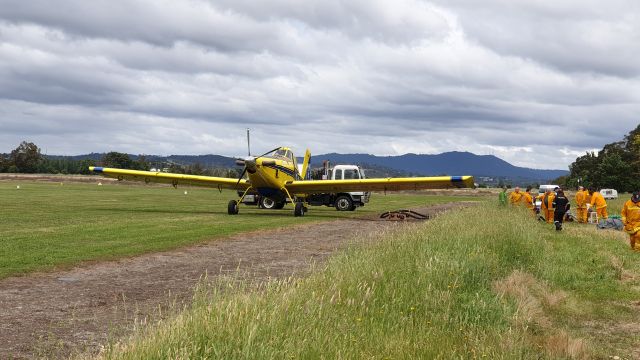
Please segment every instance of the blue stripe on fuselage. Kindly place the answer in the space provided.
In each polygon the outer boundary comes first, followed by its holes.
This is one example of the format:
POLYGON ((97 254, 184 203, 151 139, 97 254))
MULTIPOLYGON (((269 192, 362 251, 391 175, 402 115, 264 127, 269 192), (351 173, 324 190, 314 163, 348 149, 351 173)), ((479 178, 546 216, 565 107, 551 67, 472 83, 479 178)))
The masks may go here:
POLYGON ((461 182, 463 181, 462 176, 451 176, 451 181, 454 182, 461 182))
POLYGON ((103 171, 103 167, 94 167, 93 171, 96 172, 102 173, 103 171))
POLYGON ((296 172, 295 174, 294 170, 284 167, 280 165, 262 165, 276 170, 278 170, 283 172, 286 174, 295 178, 296 172))

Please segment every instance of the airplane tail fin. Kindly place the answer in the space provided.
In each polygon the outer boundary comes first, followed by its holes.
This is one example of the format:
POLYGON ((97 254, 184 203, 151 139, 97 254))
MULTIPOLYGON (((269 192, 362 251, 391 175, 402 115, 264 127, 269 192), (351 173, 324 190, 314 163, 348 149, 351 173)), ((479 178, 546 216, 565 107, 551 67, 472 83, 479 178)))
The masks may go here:
POLYGON ((310 159, 311 157, 311 153, 309 149, 307 149, 305 153, 300 176, 301 176, 302 180, 305 180, 307 177, 307 172, 309 168, 310 159))

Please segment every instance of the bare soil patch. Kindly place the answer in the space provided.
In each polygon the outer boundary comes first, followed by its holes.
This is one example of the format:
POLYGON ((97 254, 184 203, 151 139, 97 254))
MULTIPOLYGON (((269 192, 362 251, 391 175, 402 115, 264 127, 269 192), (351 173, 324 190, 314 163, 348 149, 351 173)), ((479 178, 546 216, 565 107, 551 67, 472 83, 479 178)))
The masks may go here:
MULTIPOLYGON (((353 239, 365 238, 375 240, 377 234, 387 230, 398 229, 416 221, 399 222, 380 221, 370 218, 333 221, 266 231, 239 234, 231 237, 214 239, 207 243, 166 252, 149 254, 117 261, 85 264, 64 272, 40 273, 0 280, 0 359, 63 358, 70 354, 96 351, 109 340, 128 334, 141 319, 157 319, 160 311, 176 303, 188 302, 196 285, 206 273, 209 279, 238 272, 248 274, 255 281, 307 274, 312 263, 320 263, 336 250, 344 247, 353 239)), ((468 202, 458 202, 413 210, 433 216, 446 210, 469 206, 468 202)))

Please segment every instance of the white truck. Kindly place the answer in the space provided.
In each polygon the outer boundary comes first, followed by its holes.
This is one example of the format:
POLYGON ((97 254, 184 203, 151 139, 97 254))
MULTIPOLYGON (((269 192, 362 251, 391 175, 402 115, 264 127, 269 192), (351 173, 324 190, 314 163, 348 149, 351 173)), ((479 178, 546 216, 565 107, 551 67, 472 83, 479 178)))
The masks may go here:
MULTIPOLYGON (((370 200, 370 192, 345 192, 343 193, 328 193, 310 194, 305 199, 306 203, 313 206, 323 206, 334 207, 339 211, 353 211, 358 207, 363 206, 370 200)), ((365 178, 364 171, 359 167, 355 165, 337 165, 332 168, 329 167, 329 162, 325 161, 323 167, 319 171, 318 177, 314 177, 316 181, 332 180, 361 179, 365 178)), ((242 203, 250 205, 257 205, 261 208, 266 209, 282 209, 289 200, 276 201, 270 198, 262 196, 256 193, 250 193, 245 196, 242 203)), ((237 192, 241 196, 242 192, 237 192)))
MULTIPOLYGON (((345 192, 343 193, 330 193, 312 194, 306 197, 306 201, 309 205, 334 207, 339 211, 353 211, 358 207, 363 206, 370 200, 370 192, 345 192)), ((322 180, 317 181, 330 180, 340 180, 365 179, 364 171, 359 167, 355 165, 337 165, 330 169, 327 162, 325 162, 322 175, 322 180)))

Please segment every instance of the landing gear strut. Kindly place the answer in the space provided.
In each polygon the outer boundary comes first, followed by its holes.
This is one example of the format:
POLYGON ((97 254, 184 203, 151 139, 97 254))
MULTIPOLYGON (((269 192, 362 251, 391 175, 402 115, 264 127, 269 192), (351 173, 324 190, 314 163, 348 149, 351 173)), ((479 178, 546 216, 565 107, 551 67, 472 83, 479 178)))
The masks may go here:
POLYGON ((242 195, 239 200, 230 200, 228 204, 228 214, 231 215, 237 215, 239 212, 239 205, 243 200, 246 195, 251 189, 251 187, 248 187, 242 195))

